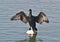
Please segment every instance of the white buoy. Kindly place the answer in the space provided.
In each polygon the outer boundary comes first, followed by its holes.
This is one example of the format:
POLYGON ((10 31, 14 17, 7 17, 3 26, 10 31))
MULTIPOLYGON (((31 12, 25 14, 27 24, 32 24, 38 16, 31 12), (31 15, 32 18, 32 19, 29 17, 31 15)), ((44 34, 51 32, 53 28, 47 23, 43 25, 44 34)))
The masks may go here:
POLYGON ((33 30, 32 27, 28 29, 26 33, 30 35, 32 34, 36 34, 37 31, 33 30))
POLYGON ((26 33, 29 34, 34 34, 34 32, 32 28, 32 27, 28 29, 26 33))

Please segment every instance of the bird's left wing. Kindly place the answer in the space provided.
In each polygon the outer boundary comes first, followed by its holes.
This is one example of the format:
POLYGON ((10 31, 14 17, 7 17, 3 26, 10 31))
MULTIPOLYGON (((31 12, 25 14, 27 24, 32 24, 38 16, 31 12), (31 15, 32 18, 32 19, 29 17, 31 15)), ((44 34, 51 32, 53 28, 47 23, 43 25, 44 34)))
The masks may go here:
POLYGON ((48 18, 44 12, 40 12, 38 16, 34 17, 36 18, 36 22, 42 24, 44 22, 50 23, 49 22, 48 18))

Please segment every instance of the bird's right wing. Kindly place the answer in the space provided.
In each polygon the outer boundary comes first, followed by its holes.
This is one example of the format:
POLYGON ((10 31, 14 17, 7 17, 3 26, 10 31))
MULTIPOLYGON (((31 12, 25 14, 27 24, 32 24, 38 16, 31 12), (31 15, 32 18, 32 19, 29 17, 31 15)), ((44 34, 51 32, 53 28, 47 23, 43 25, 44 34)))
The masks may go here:
POLYGON ((21 12, 17 13, 16 12, 16 16, 15 14, 11 19, 12 20, 20 20, 25 23, 29 22, 28 21, 28 19, 26 15, 22 10, 21 12))

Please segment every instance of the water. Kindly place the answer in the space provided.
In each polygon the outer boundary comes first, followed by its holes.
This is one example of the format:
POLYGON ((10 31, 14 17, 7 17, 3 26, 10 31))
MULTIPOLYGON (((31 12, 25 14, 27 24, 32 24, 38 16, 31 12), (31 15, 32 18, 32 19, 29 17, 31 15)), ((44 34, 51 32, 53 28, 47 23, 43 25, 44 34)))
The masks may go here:
POLYGON ((35 0, 0 0, 0 42, 60 42, 60 0, 37 0, 39 1, 35 0), (28 10, 31 9, 33 10, 33 15, 37 15, 40 13, 38 12, 44 11, 42 12, 46 13, 47 17, 48 16, 50 23, 49 24, 45 23, 41 24, 43 25, 37 24, 37 28, 38 30, 37 33, 38 31, 37 35, 31 38, 28 37, 26 33, 26 32, 29 27, 29 25, 27 24, 22 23, 24 22, 18 21, 11 21, 10 18, 18 12, 22 10, 23 11, 28 15, 28 10))

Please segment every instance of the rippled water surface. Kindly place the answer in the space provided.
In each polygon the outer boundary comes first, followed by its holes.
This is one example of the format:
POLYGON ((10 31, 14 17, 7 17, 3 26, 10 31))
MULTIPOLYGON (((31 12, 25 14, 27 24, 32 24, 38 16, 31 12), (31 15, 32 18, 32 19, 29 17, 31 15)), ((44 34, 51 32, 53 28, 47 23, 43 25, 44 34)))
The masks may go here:
POLYGON ((60 42, 60 0, 0 0, 0 42, 60 42), (45 23, 41 24, 43 25, 37 24, 37 29, 38 29, 37 33, 38 31, 37 35, 36 35, 31 38, 28 37, 26 33, 26 32, 29 27, 29 25, 27 24, 22 23, 24 22, 18 21, 11 21, 10 18, 18 12, 20 11, 24 11, 26 14, 27 16, 29 12, 27 11, 30 9, 34 10, 33 11, 33 15, 35 16, 39 14, 39 12, 43 11, 48 17, 50 22, 49 24, 45 23))

